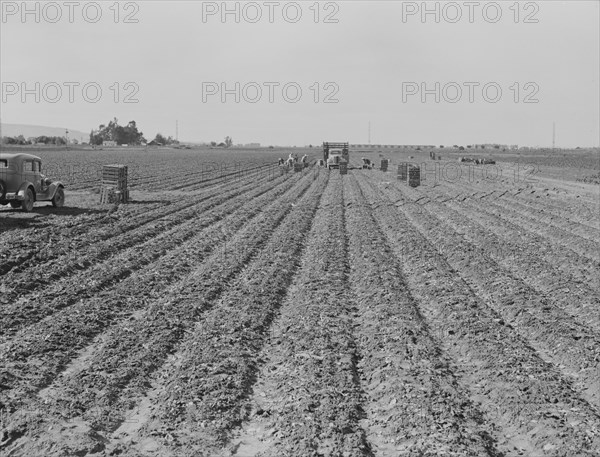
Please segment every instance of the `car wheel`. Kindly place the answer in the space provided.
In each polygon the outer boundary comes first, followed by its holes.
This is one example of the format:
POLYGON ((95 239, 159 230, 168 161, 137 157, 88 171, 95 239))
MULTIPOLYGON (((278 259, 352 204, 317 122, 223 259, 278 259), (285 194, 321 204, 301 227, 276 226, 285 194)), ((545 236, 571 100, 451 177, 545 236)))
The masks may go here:
POLYGON ((7 187, 4 181, 0 180, 0 200, 3 200, 5 196, 7 189, 7 187))
POLYGON ((32 211, 34 204, 34 196, 32 191, 31 188, 27 188, 25 192, 24 198, 22 201, 22 208, 25 212, 29 212, 32 211))
POLYGON ((20 208, 21 206, 21 201, 10 201, 10 206, 13 208, 20 208))
POLYGON ((63 206, 65 200, 64 191, 62 187, 59 187, 56 191, 56 192, 52 200, 52 205, 55 207, 59 208, 63 206))

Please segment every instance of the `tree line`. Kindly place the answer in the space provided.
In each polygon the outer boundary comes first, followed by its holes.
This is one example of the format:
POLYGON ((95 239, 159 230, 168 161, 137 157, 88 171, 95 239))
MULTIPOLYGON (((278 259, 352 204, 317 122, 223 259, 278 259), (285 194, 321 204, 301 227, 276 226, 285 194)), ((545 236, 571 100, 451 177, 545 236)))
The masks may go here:
POLYGON ((58 145, 66 145, 67 141, 66 137, 52 136, 46 136, 44 135, 36 137, 30 137, 26 139, 22 134, 17 136, 11 137, 6 136, 2 137, 1 142, 2 144, 11 145, 30 145, 35 144, 58 145))

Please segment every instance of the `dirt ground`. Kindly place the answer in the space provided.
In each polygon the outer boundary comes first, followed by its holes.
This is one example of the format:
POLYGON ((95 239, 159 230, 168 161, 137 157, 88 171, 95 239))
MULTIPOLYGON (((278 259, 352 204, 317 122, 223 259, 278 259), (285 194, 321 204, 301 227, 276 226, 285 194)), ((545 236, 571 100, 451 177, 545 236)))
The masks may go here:
POLYGON ((261 155, 237 171, 233 167, 174 169, 159 177, 151 164, 131 181, 131 204, 100 205, 93 170, 68 176, 66 207, 57 209, 40 202, 30 214, 0 206, 0 453, 4 456, 502 456, 561 457, 600 456, 600 186, 580 179, 598 172, 597 168, 547 162, 501 160, 495 166, 458 164, 455 150, 434 162, 414 151, 392 154, 375 152, 354 154, 348 175, 311 165, 301 173, 285 172, 261 155), (422 184, 414 188, 397 179, 397 165, 404 160, 422 164, 422 184), (371 157, 377 165, 373 170, 359 169, 360 156, 371 157), (387 173, 378 169, 381 158, 392 160, 387 173))

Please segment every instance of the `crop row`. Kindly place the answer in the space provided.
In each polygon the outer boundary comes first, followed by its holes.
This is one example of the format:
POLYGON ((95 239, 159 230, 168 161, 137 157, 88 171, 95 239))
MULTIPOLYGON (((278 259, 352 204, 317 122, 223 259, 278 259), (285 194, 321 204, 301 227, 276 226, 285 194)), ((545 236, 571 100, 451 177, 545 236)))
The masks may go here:
MULTIPOLYGON (((386 204, 373 209, 375 217, 397 255, 401 259, 407 282, 432 330, 440 336, 442 346, 453 359, 462 385, 467 388, 487 421, 499 429, 494 435, 500 451, 512 456, 518 450, 536 455, 559 456, 592 455, 600 444, 600 418, 594 408, 578 396, 570 383, 553 367, 544 361, 509 324, 470 289, 456 270, 449 265, 423 233, 410 223, 413 219, 403 206, 390 210, 386 204)), ((361 188, 370 202, 393 201, 359 176, 361 188)))
POLYGON ((223 291, 225 286, 261 248, 292 209, 291 203, 297 201, 309 189, 313 182, 312 176, 304 176, 299 183, 278 198, 257 198, 249 202, 247 207, 237 213, 234 221, 231 217, 205 231, 205 240, 195 242, 194 249, 204 250, 206 257, 187 275, 156 297, 152 297, 146 307, 102 334, 102 342, 92 342, 93 349, 91 354, 84 353, 84 364, 73 371, 68 370, 45 391, 38 402, 28 405, 27 410, 40 407, 50 419, 65 418, 72 420, 83 420, 96 430, 104 432, 114 430, 128 417, 129 411, 148 388, 148 377, 163 364, 168 354, 175 350, 180 339, 190 332, 195 322, 204 313, 209 311, 213 303, 223 291), (224 255, 219 248, 210 255, 210 243, 215 244, 215 236, 221 237, 217 242, 222 246, 225 240, 236 255, 224 255))
POLYGON ((10 297, 10 293, 5 294, 13 301, 6 306, 4 332, 17 330, 24 325, 40 320, 55 311, 69 306, 85 297, 91 297, 112 284, 131 275, 145 265, 149 264, 181 243, 194 236, 200 230, 219 220, 243 206, 247 200, 257 198, 268 192, 275 195, 288 185, 284 182, 275 187, 267 186, 244 187, 217 195, 199 204, 191 206, 169 216, 138 228, 99 242, 89 241, 91 245, 79 251, 72 251, 37 267, 26 270, 20 275, 7 275, 13 284, 19 284, 18 291, 27 290, 29 295, 10 297), (48 283, 52 284, 41 291, 37 291, 48 283), (69 298, 65 297, 65 290, 70 291, 69 298))

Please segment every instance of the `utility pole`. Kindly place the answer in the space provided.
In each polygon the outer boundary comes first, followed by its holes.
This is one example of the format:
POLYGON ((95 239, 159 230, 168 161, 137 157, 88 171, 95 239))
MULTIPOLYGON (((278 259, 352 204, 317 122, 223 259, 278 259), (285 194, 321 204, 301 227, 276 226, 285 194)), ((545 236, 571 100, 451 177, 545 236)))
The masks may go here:
POLYGON ((178 120, 176 120, 176 141, 178 141, 178 120))
POLYGON ((369 120, 368 127, 368 143, 370 146, 371 142, 371 123, 369 120))
POLYGON ((552 142, 552 146, 553 152, 555 149, 555 132, 556 134, 555 126, 555 122, 553 122, 553 133, 552 142))

